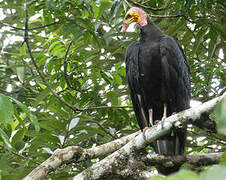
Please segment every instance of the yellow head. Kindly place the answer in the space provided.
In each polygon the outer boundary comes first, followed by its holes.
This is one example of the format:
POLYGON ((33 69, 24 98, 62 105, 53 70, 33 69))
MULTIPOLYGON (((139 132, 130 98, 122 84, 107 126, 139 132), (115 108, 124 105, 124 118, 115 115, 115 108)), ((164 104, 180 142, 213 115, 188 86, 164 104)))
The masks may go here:
POLYGON ((130 23, 135 22, 141 26, 139 27, 142 27, 146 25, 147 23, 147 14, 141 9, 136 7, 132 7, 126 14, 124 19, 123 22, 123 31, 125 32, 127 29, 130 23))

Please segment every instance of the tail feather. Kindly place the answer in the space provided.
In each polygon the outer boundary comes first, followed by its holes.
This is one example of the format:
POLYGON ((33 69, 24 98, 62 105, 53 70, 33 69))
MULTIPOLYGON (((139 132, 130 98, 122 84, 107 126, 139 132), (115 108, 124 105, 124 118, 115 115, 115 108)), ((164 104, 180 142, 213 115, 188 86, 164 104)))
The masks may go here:
MULTIPOLYGON (((186 135, 185 131, 181 132, 176 132, 170 135, 167 135, 157 140, 154 144, 154 146, 155 152, 161 155, 169 156, 182 155, 184 154, 185 143, 186 135)), ((175 165, 172 167, 167 167, 163 165, 157 165, 156 167, 159 173, 166 175, 173 173, 179 170, 179 169, 181 165, 175 165)))

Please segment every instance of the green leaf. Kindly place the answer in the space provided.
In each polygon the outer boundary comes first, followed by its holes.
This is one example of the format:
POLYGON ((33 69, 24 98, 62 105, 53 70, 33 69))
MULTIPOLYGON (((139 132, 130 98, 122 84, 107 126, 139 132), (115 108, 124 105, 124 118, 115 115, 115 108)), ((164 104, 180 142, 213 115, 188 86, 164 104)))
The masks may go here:
POLYGON ((182 169, 183 170, 181 170, 177 173, 169 176, 168 178, 167 176, 167 180, 182 180, 180 179, 187 180, 196 180, 198 176, 197 175, 197 174, 191 171, 182 169))
POLYGON ((30 110, 27 106, 23 104, 19 101, 11 97, 9 98, 14 101, 28 116, 33 124, 34 124, 36 132, 38 132, 40 130, 40 126, 39 125, 36 117, 32 114, 30 110))
POLYGON ((103 16, 101 15, 105 12, 103 11, 109 10, 107 9, 111 7, 111 2, 109 1, 101 0, 100 4, 101 2, 101 4, 99 8, 99 13, 98 17, 103 16))
POLYGON ((39 96, 37 97, 36 97, 34 105, 34 107, 39 106, 37 105, 41 103, 40 102, 44 100, 48 95, 49 97, 50 91, 48 88, 46 88, 42 91, 41 91, 39 96))
POLYGON ((215 180, 221 180, 225 179, 226 175, 226 166, 222 166, 218 165, 216 166, 214 166, 200 173, 200 175, 198 179, 199 180, 213 180, 213 176, 215 180))
POLYGON ((12 145, 10 144, 8 135, 0 128, 0 135, 4 142, 10 150, 11 148, 12 150, 12 145))
POLYGON ((22 140, 24 136, 24 130, 23 129, 19 129, 16 133, 16 135, 15 133, 12 139, 11 145, 12 143, 12 145, 15 149, 19 150, 23 148, 25 143, 22 141, 22 140))
POLYGON ((113 4, 112 5, 110 12, 110 18, 109 16, 110 21, 111 21, 113 17, 117 14, 117 11, 122 1, 123 0, 115 0, 113 4))
POLYGON ((217 125, 218 132, 222 134, 226 135, 226 98, 224 98, 216 107, 214 113, 218 122, 217 125))
POLYGON ((0 122, 5 123, 10 123, 13 119, 13 117, 14 111, 12 102, 10 101, 8 97, 2 94, 0 94, 0 122))
POLYGON ((178 19, 175 25, 170 26, 166 33, 172 36, 176 35, 176 33, 182 29, 183 28, 184 28, 186 22, 183 18, 179 18, 181 19, 178 19))
POLYGON ((223 40, 226 40, 226 36, 225 25, 222 26, 222 24, 216 24, 215 27, 218 32, 221 36, 223 40))
POLYGON ((73 118, 70 123, 69 126, 68 130, 70 131, 72 129, 77 125, 80 119, 79 117, 75 117, 77 118, 73 118))
POLYGON ((59 41, 55 41, 52 43, 51 44, 48 50, 49 53, 54 47, 55 49, 55 46, 57 46, 61 44, 61 42, 59 41))
POLYGON ((20 47, 20 55, 22 56, 26 55, 26 43, 22 43, 24 44, 20 47))
POLYGON ((218 164, 222 165, 226 165, 226 150, 222 155, 220 161, 220 163, 218 164))
MULTIPOLYGON (((213 40, 211 40, 208 45, 208 58, 212 58, 214 54, 215 50, 217 46, 217 43, 213 40)), ((217 36, 217 35, 216 34, 216 36, 217 36)))
POLYGON ((106 83, 111 84, 112 79, 109 73, 107 73, 103 71, 100 72, 102 77, 106 82, 106 83))
POLYGON ((107 96, 110 100, 113 106, 114 105, 118 105, 118 93, 115 91, 111 91, 107 93, 107 96))
POLYGON ((166 180, 166 178, 162 176, 158 175, 153 177, 152 176, 151 180, 166 180))
POLYGON ((24 72, 25 68, 23 67, 17 67, 16 70, 18 78, 22 83, 24 80, 24 72))
POLYGON ((195 54, 200 44, 203 40, 204 35, 206 34, 207 28, 203 28, 199 30, 197 34, 195 39, 195 43, 194 43, 192 51, 193 55, 195 54))

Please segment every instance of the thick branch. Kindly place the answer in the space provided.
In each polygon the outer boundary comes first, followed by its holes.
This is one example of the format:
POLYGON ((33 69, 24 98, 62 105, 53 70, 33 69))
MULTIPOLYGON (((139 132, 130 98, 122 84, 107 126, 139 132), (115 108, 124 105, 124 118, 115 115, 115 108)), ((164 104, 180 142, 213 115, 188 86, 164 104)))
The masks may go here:
POLYGON ((137 132, 132 134, 113 141, 99 146, 87 149, 84 149, 78 146, 70 146, 63 149, 59 149, 55 151, 53 155, 47 159, 47 160, 37 167, 28 175, 23 179, 26 180, 38 180, 44 178, 47 174, 53 170, 55 170, 64 163, 65 163, 72 160, 78 162, 82 161, 86 159, 91 158, 90 159, 98 157, 101 155, 106 155, 115 151, 120 148, 125 144, 129 142, 130 140, 135 138, 139 133, 140 132, 137 132))
POLYGON ((184 163, 187 163, 193 166, 197 167, 211 165, 219 163, 220 160, 223 153, 222 152, 218 153, 217 153, 195 154, 195 155, 171 156, 166 156, 155 154, 151 154, 151 155, 146 152, 142 151, 142 153, 137 153, 132 155, 131 154, 126 167, 122 171, 118 171, 116 174, 125 178, 130 179, 144 180, 148 180, 155 174, 151 172, 146 171, 147 167, 155 166, 158 164, 167 166, 167 167, 176 165, 180 165, 184 163))
POLYGON ((157 164, 162 164, 160 165, 169 164, 181 164, 185 163, 185 162, 194 166, 197 167, 209 165, 215 164, 219 163, 221 157, 223 153, 219 152, 221 153, 214 153, 198 154, 179 156, 166 156, 154 154, 154 155, 143 156, 141 159, 145 164, 149 166, 153 166, 157 164))
POLYGON ((164 126, 160 123, 146 130, 145 134, 141 134, 137 136, 131 141, 125 145, 120 149, 102 160, 91 167, 85 170, 73 178, 74 180, 93 179, 98 179, 109 173, 113 172, 115 167, 121 167, 127 163, 128 158, 131 153, 135 151, 145 147, 146 144, 154 141, 162 136, 168 134, 173 127, 180 127, 188 123, 194 122, 198 119, 200 119, 201 115, 204 113, 210 112, 216 105, 226 94, 223 95, 200 105, 199 107, 191 108, 176 114, 169 117, 164 121, 164 126))

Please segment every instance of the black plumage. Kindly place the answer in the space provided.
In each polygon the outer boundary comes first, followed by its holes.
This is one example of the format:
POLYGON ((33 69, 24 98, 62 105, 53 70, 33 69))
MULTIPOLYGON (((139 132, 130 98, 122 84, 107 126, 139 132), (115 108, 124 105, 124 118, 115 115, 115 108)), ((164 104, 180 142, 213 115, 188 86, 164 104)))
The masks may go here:
MULTIPOLYGON (((190 100, 190 72, 187 60, 182 48, 175 39, 164 34, 154 23, 150 21, 149 17, 147 15, 147 25, 140 27, 140 40, 131 44, 127 49, 126 56, 126 74, 129 90, 135 113, 139 125, 142 131, 146 127, 150 127, 152 123, 150 121, 150 110, 152 111, 153 119, 153 124, 162 119, 164 112, 164 103, 166 110, 166 115, 167 117, 175 113, 189 108, 190 100)), ((154 145, 155 152, 164 155, 180 155, 184 153, 186 134, 186 129, 182 129, 173 132, 163 137, 155 142, 154 145)), ((180 166, 176 166, 168 168, 160 166, 156 167, 160 173, 169 174, 178 170, 180 166)))

